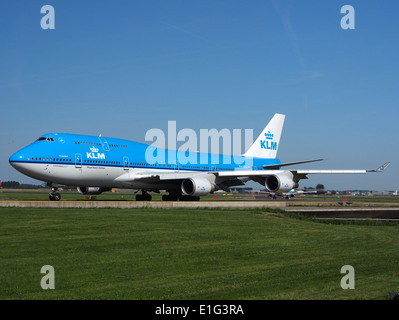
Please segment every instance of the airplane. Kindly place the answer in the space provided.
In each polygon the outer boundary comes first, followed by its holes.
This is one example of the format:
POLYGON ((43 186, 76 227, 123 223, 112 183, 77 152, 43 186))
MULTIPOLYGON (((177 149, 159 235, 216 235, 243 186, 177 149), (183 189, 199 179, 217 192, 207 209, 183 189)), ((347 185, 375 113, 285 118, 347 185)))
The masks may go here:
POLYGON ((249 149, 238 158, 243 161, 233 161, 233 155, 229 155, 231 161, 223 161, 227 155, 195 152, 190 152, 190 159, 196 159, 195 163, 183 163, 176 160, 180 158, 182 151, 156 148, 156 152, 165 154, 165 161, 151 162, 146 160, 146 151, 149 145, 132 141, 107 137, 60 133, 50 133, 39 137, 36 141, 13 154, 9 159, 10 164, 17 170, 29 177, 43 181, 51 188, 49 199, 58 202, 62 197, 57 191, 60 185, 76 186, 79 193, 85 195, 97 195, 118 188, 141 190, 141 194, 136 195, 136 201, 151 201, 152 197, 148 192, 169 192, 161 197, 163 201, 199 201, 201 197, 222 189, 229 193, 230 187, 242 185, 251 180, 261 184, 271 193, 282 194, 298 187, 300 179, 308 179, 308 174, 360 174, 383 171, 390 163, 386 163, 374 170, 287 170, 282 167, 319 161, 323 159, 283 163, 276 157, 285 118, 284 114, 276 113, 249 149), (250 166, 242 165, 250 162, 250 166))
POLYGON ((268 194, 270 198, 276 199, 277 197, 281 197, 287 199, 293 198, 297 195, 302 194, 319 194, 317 190, 311 190, 307 191, 294 189, 291 189, 290 191, 283 193, 277 193, 269 192, 268 194))

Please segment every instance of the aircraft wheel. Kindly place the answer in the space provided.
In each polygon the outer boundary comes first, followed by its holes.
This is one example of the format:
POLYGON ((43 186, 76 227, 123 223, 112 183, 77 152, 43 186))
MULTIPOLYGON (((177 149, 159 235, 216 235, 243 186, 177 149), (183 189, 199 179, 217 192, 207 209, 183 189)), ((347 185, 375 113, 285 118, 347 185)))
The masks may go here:
POLYGON ((176 201, 178 200, 178 196, 173 194, 168 194, 170 195, 163 195, 162 198, 163 201, 176 201))
POLYGON ((146 193, 147 194, 137 194, 136 197, 136 201, 150 201, 152 200, 152 196, 151 195, 146 193))
POLYGON ((163 195, 162 198, 163 201, 173 201, 172 196, 170 195, 163 195))
POLYGON ((49 199, 52 201, 57 201, 61 200, 61 195, 58 193, 54 192, 50 192, 49 195, 49 199))
POLYGON ((180 195, 178 199, 180 200, 178 201, 200 201, 200 197, 198 196, 192 196, 180 195))

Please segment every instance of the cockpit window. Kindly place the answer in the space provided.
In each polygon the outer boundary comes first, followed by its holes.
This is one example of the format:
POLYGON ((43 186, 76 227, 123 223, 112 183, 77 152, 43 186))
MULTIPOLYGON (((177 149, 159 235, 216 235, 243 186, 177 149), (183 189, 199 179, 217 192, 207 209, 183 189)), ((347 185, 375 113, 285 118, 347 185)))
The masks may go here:
POLYGON ((41 137, 36 140, 38 141, 50 141, 54 142, 54 139, 51 137, 41 137))

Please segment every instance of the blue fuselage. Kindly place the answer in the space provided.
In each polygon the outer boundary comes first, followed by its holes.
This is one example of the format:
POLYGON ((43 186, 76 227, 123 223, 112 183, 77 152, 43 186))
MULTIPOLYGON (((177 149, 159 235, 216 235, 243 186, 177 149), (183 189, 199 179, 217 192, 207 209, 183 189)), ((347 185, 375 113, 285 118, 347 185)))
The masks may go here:
POLYGON ((127 140, 92 136, 60 133, 50 133, 43 136, 33 143, 13 154, 9 160, 11 164, 35 164, 66 165, 78 167, 92 166, 120 168, 126 169, 131 168, 198 171, 203 172, 211 171, 238 170, 242 169, 249 170, 262 170, 263 165, 281 164, 279 159, 267 159, 247 158, 243 156, 221 155, 217 154, 170 150, 153 147, 149 145, 127 140))

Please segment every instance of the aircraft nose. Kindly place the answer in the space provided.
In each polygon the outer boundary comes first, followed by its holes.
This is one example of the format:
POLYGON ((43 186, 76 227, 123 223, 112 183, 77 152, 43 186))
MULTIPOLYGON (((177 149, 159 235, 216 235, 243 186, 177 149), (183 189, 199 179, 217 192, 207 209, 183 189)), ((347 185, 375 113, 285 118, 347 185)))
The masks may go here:
POLYGON ((24 161, 24 154, 22 150, 20 150, 10 156, 9 161, 10 165, 11 164, 14 168, 16 163, 17 164, 19 162, 24 161))

